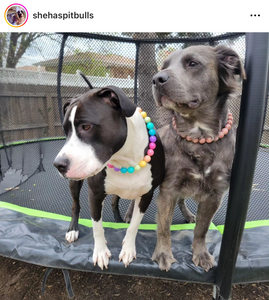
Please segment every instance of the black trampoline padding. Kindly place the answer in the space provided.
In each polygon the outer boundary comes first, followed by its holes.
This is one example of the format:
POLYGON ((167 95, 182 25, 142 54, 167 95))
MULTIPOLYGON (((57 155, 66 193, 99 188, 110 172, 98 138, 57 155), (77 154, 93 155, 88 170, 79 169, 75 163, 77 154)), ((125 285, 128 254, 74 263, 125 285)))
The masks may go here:
MULTIPOLYGON (((222 236, 218 228, 210 229, 207 238, 207 247, 216 260, 215 266, 207 273, 201 268, 194 265, 191 260, 192 254, 191 246, 193 238, 193 230, 172 230, 172 251, 178 262, 173 264, 169 272, 161 271, 156 262, 150 260, 156 244, 156 230, 139 230, 136 241, 137 257, 127 268, 118 259, 126 229, 122 228, 116 229, 105 226, 105 234, 112 256, 108 268, 102 271, 98 266, 94 266, 92 261, 93 245, 93 235, 91 227, 80 225, 80 239, 74 243, 70 244, 65 241, 65 233, 69 225, 69 221, 30 215, 4 207, 0 207, 0 250, 1 255, 15 259, 47 267, 94 272, 163 278, 184 281, 214 284, 215 280, 218 258, 222 236)), ((235 271, 234 282, 255 282, 269 279, 269 225, 245 230, 235 271)), ((124 224, 119 226, 125 227, 128 225, 124 224)))

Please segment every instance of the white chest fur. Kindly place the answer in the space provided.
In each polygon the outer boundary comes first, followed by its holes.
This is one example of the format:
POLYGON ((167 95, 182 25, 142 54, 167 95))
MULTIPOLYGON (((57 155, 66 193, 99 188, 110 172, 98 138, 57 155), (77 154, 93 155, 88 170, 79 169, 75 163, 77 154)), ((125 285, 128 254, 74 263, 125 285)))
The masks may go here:
POLYGON ((136 172, 131 174, 127 173, 123 174, 119 172, 116 172, 112 169, 107 168, 107 176, 105 180, 105 189, 107 194, 115 194, 125 199, 134 199, 141 196, 146 193, 150 190, 152 186, 151 165, 147 164, 143 169, 139 171, 134 171, 136 172))
MULTIPOLYGON (((111 157, 108 163, 116 167, 128 167, 137 165, 144 157, 144 151, 149 142, 148 134, 144 120, 137 109, 133 116, 129 118, 126 118, 127 126, 127 137, 125 143, 121 149, 111 157)), ((127 173, 123 174, 112 169, 106 168, 107 175, 105 181, 105 190, 107 194, 115 194, 125 199, 134 199, 147 193, 152 188, 152 182, 151 165, 147 164, 144 168, 131 174, 127 173)))

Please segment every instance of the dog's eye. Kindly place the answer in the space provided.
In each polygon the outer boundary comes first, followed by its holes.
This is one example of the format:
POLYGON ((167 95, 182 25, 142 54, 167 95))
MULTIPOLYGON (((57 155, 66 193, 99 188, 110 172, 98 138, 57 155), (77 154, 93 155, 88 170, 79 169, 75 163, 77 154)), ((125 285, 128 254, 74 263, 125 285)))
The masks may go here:
POLYGON ((196 67, 194 66, 198 65, 198 63, 194 61, 191 61, 189 64, 190 67, 196 67))
POLYGON ((82 124, 82 129, 85 131, 87 131, 91 129, 91 125, 87 124, 83 125, 82 124))

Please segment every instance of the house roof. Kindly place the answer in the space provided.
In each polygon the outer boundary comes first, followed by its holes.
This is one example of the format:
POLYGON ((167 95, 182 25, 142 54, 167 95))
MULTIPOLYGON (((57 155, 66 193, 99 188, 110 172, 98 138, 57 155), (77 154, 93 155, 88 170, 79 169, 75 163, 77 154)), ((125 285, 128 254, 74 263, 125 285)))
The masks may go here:
POLYGON ((45 68, 46 67, 32 66, 23 66, 21 67, 16 67, 16 69, 30 71, 37 71, 35 72, 39 71, 43 71, 42 72, 46 71, 45 68))
MULTIPOLYGON (((79 53, 71 55, 64 56, 64 60, 62 61, 65 63, 72 62, 86 63, 84 62, 95 60, 99 62, 101 62, 106 66, 126 67, 130 68, 134 68, 135 64, 135 60, 134 60, 130 58, 119 55, 113 54, 105 54, 89 52, 85 52, 83 53, 79 53)), ((34 64, 34 65, 38 65, 46 67, 50 67, 57 66, 58 64, 58 58, 54 59, 39 62, 34 64)))

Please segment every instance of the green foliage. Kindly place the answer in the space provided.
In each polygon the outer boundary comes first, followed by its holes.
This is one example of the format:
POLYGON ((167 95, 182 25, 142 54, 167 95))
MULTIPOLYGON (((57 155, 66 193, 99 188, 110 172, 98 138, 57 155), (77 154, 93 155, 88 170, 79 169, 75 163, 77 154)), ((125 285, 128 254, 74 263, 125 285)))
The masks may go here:
MULTIPOLYGON (((96 76, 105 77, 108 72, 109 74, 109 71, 106 66, 99 61, 96 61, 92 59, 90 63, 74 62, 69 62, 64 64, 63 67, 62 72, 68 74, 76 74, 77 69, 78 70, 82 71, 85 75, 96 76)), ((57 66, 52 66, 54 67, 46 67, 46 70, 50 72, 57 72, 57 66)))

